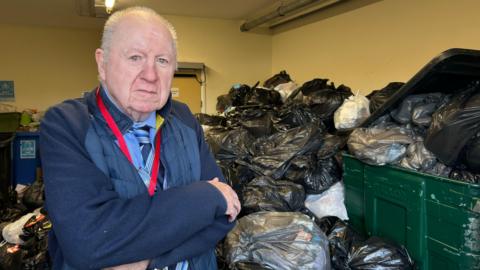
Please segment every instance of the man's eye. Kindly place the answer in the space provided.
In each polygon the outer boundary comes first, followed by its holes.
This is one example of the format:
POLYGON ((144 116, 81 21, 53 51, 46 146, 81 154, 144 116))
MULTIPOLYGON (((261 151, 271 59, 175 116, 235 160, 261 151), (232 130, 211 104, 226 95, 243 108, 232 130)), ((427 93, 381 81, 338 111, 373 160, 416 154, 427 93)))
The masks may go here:
POLYGON ((137 61, 141 60, 141 56, 137 55, 132 55, 134 56, 130 56, 129 59, 133 61, 137 61))
POLYGON ((168 64, 169 62, 167 59, 163 58, 157 58, 157 62, 161 64, 168 64))

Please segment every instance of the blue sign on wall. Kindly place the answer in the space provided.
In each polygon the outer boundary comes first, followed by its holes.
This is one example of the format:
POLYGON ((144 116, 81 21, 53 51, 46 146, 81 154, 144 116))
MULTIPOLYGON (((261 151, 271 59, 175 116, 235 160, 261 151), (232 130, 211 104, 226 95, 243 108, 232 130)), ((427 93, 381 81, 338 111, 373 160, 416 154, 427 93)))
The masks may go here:
POLYGON ((14 100, 15 96, 14 91, 14 81, 1 81, 0 79, 0 100, 14 100))

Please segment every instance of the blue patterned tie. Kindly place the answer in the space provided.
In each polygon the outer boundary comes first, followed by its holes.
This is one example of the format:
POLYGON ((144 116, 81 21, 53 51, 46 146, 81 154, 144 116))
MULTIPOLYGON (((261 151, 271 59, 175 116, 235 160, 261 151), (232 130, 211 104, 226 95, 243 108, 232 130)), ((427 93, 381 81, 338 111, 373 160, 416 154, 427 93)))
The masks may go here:
POLYGON ((137 127, 133 127, 133 132, 139 143, 143 160, 143 162, 144 166, 147 160, 149 155, 152 148, 152 145, 150 141, 149 130, 150 129, 148 126, 144 125, 145 126, 137 127))

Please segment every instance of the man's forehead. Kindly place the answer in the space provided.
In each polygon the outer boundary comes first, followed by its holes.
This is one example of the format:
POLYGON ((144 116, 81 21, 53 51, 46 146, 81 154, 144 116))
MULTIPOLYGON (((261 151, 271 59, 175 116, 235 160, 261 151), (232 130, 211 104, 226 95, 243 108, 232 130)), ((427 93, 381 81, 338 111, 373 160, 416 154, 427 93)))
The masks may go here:
POLYGON ((173 38, 171 34, 166 25, 162 23, 159 19, 153 17, 151 18, 144 18, 132 17, 130 18, 126 18, 118 23, 117 27, 114 34, 118 37, 126 36, 128 38, 136 33, 149 34, 155 36, 162 37, 167 37, 168 39, 173 41, 173 38))

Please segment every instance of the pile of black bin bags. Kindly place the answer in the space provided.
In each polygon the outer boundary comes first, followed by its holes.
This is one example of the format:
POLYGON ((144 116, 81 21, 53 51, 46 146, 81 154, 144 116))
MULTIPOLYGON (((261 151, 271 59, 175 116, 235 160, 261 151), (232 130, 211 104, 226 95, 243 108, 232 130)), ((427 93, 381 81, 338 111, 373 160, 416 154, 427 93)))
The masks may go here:
MULTIPOLYGON (((421 172, 476 184, 480 184, 480 82, 474 81, 464 89, 458 89, 451 94, 437 92, 433 89, 423 94, 412 94, 407 96, 396 106, 389 108, 387 112, 368 127, 355 129, 351 134, 348 141, 348 147, 351 153, 364 162, 375 165, 393 164, 421 172)), ((370 97, 370 108, 376 110, 398 89, 403 85, 400 83, 392 83, 383 89, 375 92, 370 97)))
POLYGON ((8 194, 0 194, 0 270, 45 270, 50 269, 47 247, 48 236, 48 232, 52 227, 51 223, 43 206, 44 202, 44 188, 42 180, 37 180, 23 192, 21 200, 17 197, 17 193, 13 191, 8 194))
MULTIPOLYGON (((227 181, 239 195, 242 207, 236 226, 217 247, 217 259, 220 270, 290 269, 413 269, 413 264, 406 250, 402 247, 378 238, 366 239, 359 235, 344 221, 348 217, 334 213, 327 217, 320 217, 306 207, 306 198, 310 196, 323 196, 342 184, 341 158, 338 153, 345 147, 348 136, 336 135, 333 114, 352 93, 350 89, 343 85, 336 87, 326 79, 314 79, 296 88, 287 72, 283 71, 269 79, 260 87, 258 83, 251 87, 245 84, 234 85, 227 94, 217 97, 217 109, 222 115, 197 114, 197 118, 202 125, 206 139, 227 181)), ((343 201, 343 185, 341 187, 342 196, 316 207, 326 207, 345 208, 343 201)))

